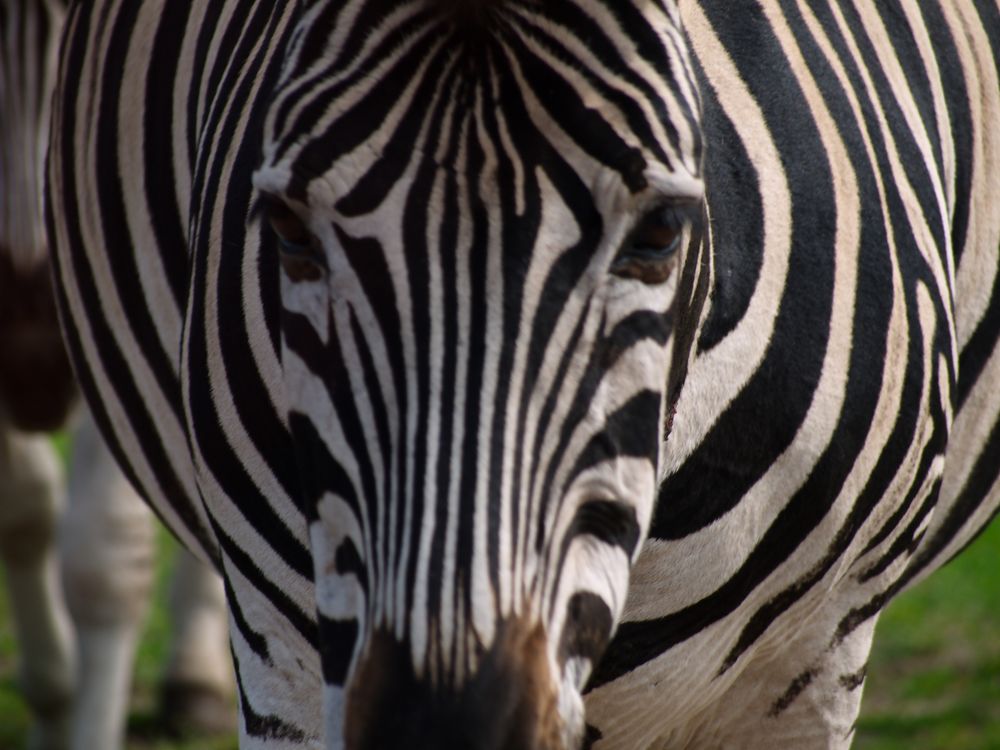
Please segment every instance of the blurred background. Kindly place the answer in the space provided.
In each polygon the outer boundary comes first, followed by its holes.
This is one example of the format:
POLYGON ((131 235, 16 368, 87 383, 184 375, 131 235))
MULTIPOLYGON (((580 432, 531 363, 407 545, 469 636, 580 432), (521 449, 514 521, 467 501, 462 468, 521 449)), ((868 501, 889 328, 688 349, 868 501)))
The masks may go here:
MULTIPOLYGON (((158 524, 156 534, 156 578, 153 598, 136 656, 132 680, 127 732, 127 750, 163 750, 183 748, 187 750, 237 750, 235 730, 221 736, 171 736, 161 713, 164 704, 161 695, 171 642, 171 628, 177 623, 168 616, 172 572, 178 560, 179 544, 158 524)), ((0 750, 24 750, 27 745, 31 716, 18 686, 18 654, 3 564, 0 564, 0 750)), ((70 447, 67 433, 56 433, 53 443, 65 466, 68 462, 70 447)), ((235 699, 229 698, 234 715, 235 699)), ((174 731, 182 731, 174 720, 174 731)), ((183 570, 191 574, 190 563, 183 570)), ((135 497, 127 497, 134 502, 139 502, 135 497)), ((108 750, 97 747, 87 750, 108 750)))
MULTIPOLYGON (((1000 520, 955 561, 891 603, 879 622, 855 745, 855 750, 1000 750, 1000 520)), ((158 679, 165 660, 168 639, 166 609, 167 582, 177 543, 162 529, 159 534, 159 567, 156 597, 139 650, 133 684, 128 733, 128 750, 236 750, 236 736, 165 738, 156 715, 158 679)), ((19 750, 24 747, 29 715, 16 686, 16 651, 4 587, 0 585, 0 750, 19 750)))
MULTIPOLYGON (((157 692, 167 656, 169 622, 166 607, 169 578, 177 543, 161 526, 158 531, 158 550, 159 562, 155 598, 138 651, 132 686, 127 750, 237 750, 235 730, 231 737, 199 737, 171 738, 166 736, 157 714, 158 706, 157 692)), ((16 645, 9 614, 5 587, 0 584, 0 750, 24 750, 30 721, 27 708, 19 693, 16 678, 16 645)))

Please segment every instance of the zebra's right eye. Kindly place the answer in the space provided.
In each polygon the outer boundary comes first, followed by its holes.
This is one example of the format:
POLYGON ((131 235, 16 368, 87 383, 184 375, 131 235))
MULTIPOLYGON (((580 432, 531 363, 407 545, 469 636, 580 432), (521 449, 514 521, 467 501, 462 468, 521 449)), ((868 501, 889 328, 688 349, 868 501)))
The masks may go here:
POLYGON ((280 261, 284 270, 292 281, 315 281, 321 278, 326 267, 320 243, 297 214, 282 200, 272 195, 262 194, 263 211, 279 243, 280 261))

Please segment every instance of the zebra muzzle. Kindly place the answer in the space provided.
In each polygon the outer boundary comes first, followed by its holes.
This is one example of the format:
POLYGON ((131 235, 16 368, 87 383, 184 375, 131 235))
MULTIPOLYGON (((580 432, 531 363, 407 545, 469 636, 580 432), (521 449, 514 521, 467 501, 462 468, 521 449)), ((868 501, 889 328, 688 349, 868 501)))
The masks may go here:
POLYGON ((347 750, 520 750, 567 750, 557 705, 557 687, 552 679, 544 627, 510 620, 500 625, 493 645, 479 656, 477 669, 463 679, 439 679, 433 683, 415 674, 409 645, 395 639, 392 634, 381 630, 372 636, 349 688, 345 731, 347 750))

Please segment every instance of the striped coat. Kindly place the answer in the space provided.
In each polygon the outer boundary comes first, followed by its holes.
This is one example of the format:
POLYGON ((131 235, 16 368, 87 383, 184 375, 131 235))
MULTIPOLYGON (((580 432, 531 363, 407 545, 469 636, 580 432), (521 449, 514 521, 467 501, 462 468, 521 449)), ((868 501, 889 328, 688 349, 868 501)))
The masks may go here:
POLYGON ((681 748, 848 745, 875 621, 889 597, 957 552, 996 511, 998 496, 998 299, 1000 96, 997 80, 998 6, 986 0, 906 2, 511 0, 462 4, 416 0, 284 4, 103 1, 72 6, 50 161, 50 226, 68 343, 98 420, 140 487, 181 539, 218 564, 226 576, 246 747, 681 748))

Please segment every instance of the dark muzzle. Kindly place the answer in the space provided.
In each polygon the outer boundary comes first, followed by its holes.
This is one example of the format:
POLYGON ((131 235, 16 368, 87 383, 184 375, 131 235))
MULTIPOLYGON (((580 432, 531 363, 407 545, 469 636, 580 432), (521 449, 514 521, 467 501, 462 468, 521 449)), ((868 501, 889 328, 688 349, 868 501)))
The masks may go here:
POLYGON ((355 674, 348 693, 346 732, 347 750, 566 750, 562 743, 561 722, 556 709, 555 687, 551 679, 543 627, 508 622, 502 625, 493 646, 479 657, 477 671, 460 681, 454 678, 437 680, 435 685, 415 674, 408 645, 398 641, 390 634, 380 631, 372 637, 355 674))

